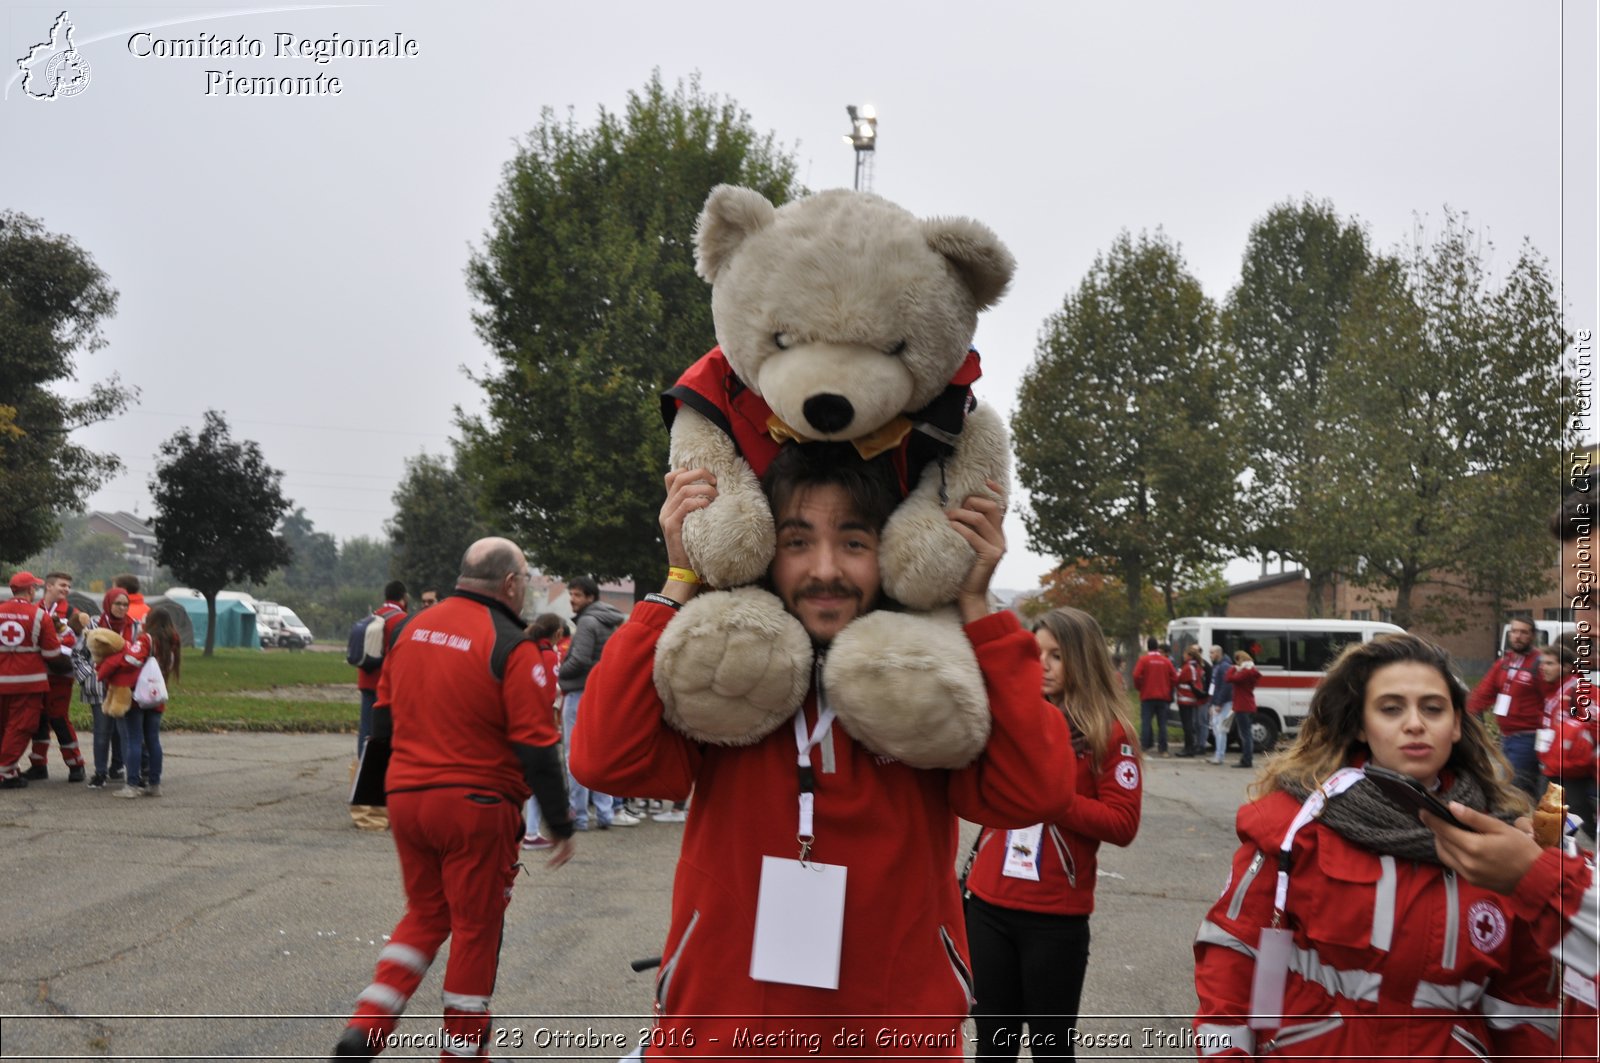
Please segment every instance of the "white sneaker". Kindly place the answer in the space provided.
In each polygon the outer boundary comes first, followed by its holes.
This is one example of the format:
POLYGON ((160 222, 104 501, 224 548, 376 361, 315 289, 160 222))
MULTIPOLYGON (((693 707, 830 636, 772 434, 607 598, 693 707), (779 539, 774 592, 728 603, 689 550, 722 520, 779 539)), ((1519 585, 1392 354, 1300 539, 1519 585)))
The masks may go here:
POLYGON ((121 789, 116 791, 112 796, 118 798, 135 799, 143 796, 142 791, 138 788, 130 786, 125 786, 121 789))
POLYGON ((611 821, 611 825, 619 827, 629 827, 637 825, 642 821, 624 808, 615 812, 611 821))
POLYGON ((655 822, 668 823, 677 823, 686 821, 686 811, 670 809, 651 816, 655 822))

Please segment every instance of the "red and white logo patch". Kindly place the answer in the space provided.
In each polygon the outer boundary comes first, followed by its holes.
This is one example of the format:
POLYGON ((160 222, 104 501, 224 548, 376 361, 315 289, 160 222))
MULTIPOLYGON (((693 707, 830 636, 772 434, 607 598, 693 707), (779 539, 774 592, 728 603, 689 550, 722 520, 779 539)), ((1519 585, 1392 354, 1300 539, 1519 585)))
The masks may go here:
POLYGON ((27 634, 26 629, 18 622, 11 620, 0 622, 0 644, 10 647, 22 646, 27 634))
POLYGON ((1126 760, 1117 765, 1114 775, 1116 782, 1123 788, 1130 791, 1136 789, 1139 784, 1139 769, 1137 763, 1131 760, 1126 760))
POLYGON ((1507 922, 1504 914, 1494 902, 1484 899, 1476 902, 1470 907, 1467 917, 1467 923, 1470 935, 1474 945, 1481 953, 1491 953, 1503 943, 1507 934, 1507 922))
POLYGON ((534 665, 532 672, 532 677, 537 685, 542 687, 548 685, 548 673, 542 662, 534 665))

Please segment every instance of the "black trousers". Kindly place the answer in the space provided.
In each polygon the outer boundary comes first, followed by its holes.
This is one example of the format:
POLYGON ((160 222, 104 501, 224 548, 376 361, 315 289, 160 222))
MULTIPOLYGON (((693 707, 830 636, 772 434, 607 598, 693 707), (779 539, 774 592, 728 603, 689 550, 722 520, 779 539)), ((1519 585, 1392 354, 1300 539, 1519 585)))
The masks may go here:
POLYGON ((973 1012, 977 1031, 976 1060, 1015 1060, 1024 1042, 1028 1045, 1034 1059, 1076 1059, 1073 1040, 1089 951, 1090 936, 1088 916, 1053 915, 1003 908, 972 897, 967 900, 966 919, 977 1003, 973 1012))

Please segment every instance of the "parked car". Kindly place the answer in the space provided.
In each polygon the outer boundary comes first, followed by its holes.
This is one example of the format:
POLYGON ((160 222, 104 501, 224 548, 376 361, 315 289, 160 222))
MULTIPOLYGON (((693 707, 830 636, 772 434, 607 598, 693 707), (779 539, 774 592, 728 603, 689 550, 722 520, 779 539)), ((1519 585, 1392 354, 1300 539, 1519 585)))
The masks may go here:
POLYGON ((272 602, 256 602, 257 627, 263 647, 302 649, 309 646, 313 640, 312 632, 291 609, 272 602))

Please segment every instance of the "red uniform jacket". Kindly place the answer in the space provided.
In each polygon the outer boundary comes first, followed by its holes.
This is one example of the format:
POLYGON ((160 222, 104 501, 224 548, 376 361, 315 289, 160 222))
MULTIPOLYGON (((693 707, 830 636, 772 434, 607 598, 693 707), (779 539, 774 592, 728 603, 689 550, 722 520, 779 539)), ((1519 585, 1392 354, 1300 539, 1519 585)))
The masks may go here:
MULTIPOLYGON (((392 647, 395 631, 408 615, 399 602, 385 601, 376 612, 384 617, 384 630, 385 662, 387 659, 388 647, 392 647)), ((382 668, 381 664, 379 669, 370 672, 362 668, 357 668, 357 685, 359 690, 378 690, 382 668)))
POLYGON ((1478 714, 1492 710, 1500 693, 1510 693, 1511 701, 1508 715, 1495 717, 1500 731, 1505 734, 1536 730, 1541 724, 1546 692, 1538 671, 1538 651, 1532 650, 1523 655, 1508 651, 1497 660, 1470 695, 1467 705, 1469 711, 1478 714))
POLYGON ((458 591, 398 627, 398 636, 386 655, 374 709, 390 718, 382 728, 375 717, 375 734, 392 727, 392 751, 386 779, 387 792, 454 786, 483 788, 521 804, 533 793, 514 745, 553 749, 559 740, 550 710, 555 694, 555 680, 537 646, 523 636, 520 625, 508 609, 471 593, 458 591))
POLYGON ((1567 856, 1555 848, 1547 849, 1519 882, 1509 899, 1512 910, 1532 924, 1536 940, 1562 968, 1562 1019, 1558 1039, 1559 1057, 1564 1060, 1582 1060, 1592 1063, 1597 1057, 1597 1035, 1600 1031, 1600 1017, 1596 1007, 1600 986, 1600 889, 1592 856, 1567 856))
POLYGON ((123 650, 106 658, 97 666, 97 673, 104 687, 134 687, 139 674, 153 647, 152 640, 147 633, 141 632, 126 643, 123 650))
POLYGON ((1066 818, 1048 825, 1043 835, 1038 880, 1004 876, 1006 831, 986 829, 980 833, 977 854, 966 884, 973 894, 988 903, 1007 908, 1061 915, 1092 914, 1097 873, 1097 852, 1102 841, 1125 847, 1133 841, 1139 827, 1142 799, 1142 776, 1138 758, 1120 722, 1112 728, 1108 752, 1097 774, 1087 751, 1077 756, 1076 797, 1066 818))
POLYGON ((1473 886, 1436 864, 1381 856, 1314 820, 1295 835, 1283 925, 1293 934, 1280 1025, 1257 1031, 1248 1027, 1252 982, 1261 932, 1272 924, 1279 848, 1302 802, 1276 791, 1239 809, 1236 830, 1243 844, 1235 855, 1228 884, 1200 927, 1194 946, 1198 1009, 1195 1020, 1197 1047, 1206 1055, 1410 1061, 1446 1057, 1474 1059, 1522 1054, 1541 1059, 1552 1051, 1555 1020, 1551 975, 1528 921, 1518 917, 1507 898, 1473 886))
POLYGON ((1149 651, 1136 661, 1133 671, 1133 680, 1142 700, 1171 701, 1179 674, 1169 659, 1158 651, 1149 651))
POLYGON ((1178 676, 1176 694, 1179 705, 1196 706, 1207 698, 1207 679, 1209 674, 1205 664, 1191 659, 1186 661, 1178 676))
POLYGON ((1260 681, 1261 675, 1260 670, 1253 666, 1246 668, 1236 666, 1230 667, 1225 677, 1234 689, 1232 708, 1236 714, 1253 714, 1257 709, 1255 690, 1260 681))
POLYGON ((63 652, 54 624, 39 605, 23 598, 15 597, 0 603, 0 695, 47 693, 49 688, 47 661, 61 657, 63 652))
MULTIPOLYGON (((1068 727, 1062 714, 1038 697, 1041 677, 1035 642, 1010 613, 992 615, 965 626, 988 687, 994 726, 984 754, 961 771, 919 770, 866 751, 837 722, 809 757, 816 779, 813 860, 848 868, 838 990, 757 981, 749 976, 762 857, 795 858, 798 796, 795 734, 784 725, 753 746, 700 745, 666 726, 651 673, 656 644, 674 609, 642 601, 612 639, 586 685, 585 706, 571 737, 570 769, 583 784, 611 793, 648 793, 675 800, 693 795, 674 883, 670 924, 656 986, 657 1027, 649 1058, 740 1054, 740 1039, 795 1031, 820 1034, 820 1054, 963 1056, 961 1024, 973 1000, 963 917, 955 879, 958 817, 1000 827, 1069 820, 1075 777, 1068 727), (841 1026, 869 1030, 865 1046, 832 1043, 841 1026), (886 1025, 905 1039, 878 1045, 869 1038, 886 1025), (892 1024, 842 1016, 896 1016, 892 1024)), ((814 691, 802 709, 807 727, 817 726, 814 691)))

